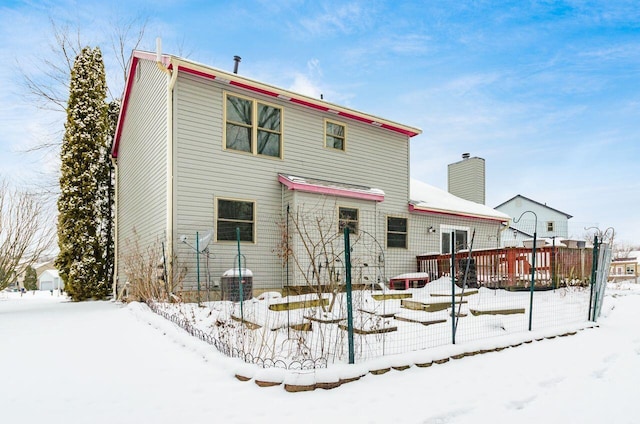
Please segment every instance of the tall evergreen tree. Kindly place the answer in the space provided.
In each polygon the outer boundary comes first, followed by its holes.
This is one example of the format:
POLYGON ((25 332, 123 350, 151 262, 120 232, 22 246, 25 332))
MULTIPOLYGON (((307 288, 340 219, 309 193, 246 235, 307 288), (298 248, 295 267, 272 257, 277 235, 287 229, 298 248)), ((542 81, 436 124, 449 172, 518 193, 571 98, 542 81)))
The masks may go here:
POLYGON ((107 228, 111 227, 105 220, 105 203, 109 202, 110 181, 109 162, 106 155, 109 126, 106 98, 106 81, 101 49, 85 47, 76 58, 71 75, 67 108, 67 117, 61 152, 60 196, 58 200, 58 241, 60 252, 56 260, 56 266, 64 282, 67 293, 76 301, 92 298, 101 299, 110 293, 111 282, 105 274, 107 256, 107 228))

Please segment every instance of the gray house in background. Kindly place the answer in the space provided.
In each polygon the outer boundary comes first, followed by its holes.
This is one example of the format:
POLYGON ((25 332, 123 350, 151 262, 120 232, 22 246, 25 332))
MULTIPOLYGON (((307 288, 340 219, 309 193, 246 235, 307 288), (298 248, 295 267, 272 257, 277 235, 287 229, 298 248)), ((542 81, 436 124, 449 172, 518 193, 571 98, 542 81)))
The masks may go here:
POLYGON ((511 228, 518 231, 505 231, 503 234, 503 240, 507 246, 513 244, 512 238, 516 237, 517 240, 521 240, 523 235, 528 235, 531 239, 536 229, 538 238, 568 237, 568 220, 573 216, 521 195, 517 195, 495 207, 495 209, 508 215, 514 220, 519 219, 519 222, 511 222, 511 228), (530 213, 524 215, 520 218, 525 211, 531 211, 535 213, 537 217, 537 228, 536 228, 534 215, 530 213))
POLYGON ((490 208, 465 210, 465 205, 449 201, 442 207, 434 199, 420 198, 410 203, 409 139, 420 133, 419 129, 303 95, 174 56, 133 51, 112 153, 116 169, 116 288, 127 282, 127 261, 137 249, 147 251, 149 246, 161 244, 165 254, 156 260, 160 269, 186 265, 187 273, 183 290, 193 290, 197 286, 218 287, 224 273, 240 265, 251 270, 254 290, 261 291, 306 284, 305 278, 328 270, 323 256, 321 271, 309 271, 320 252, 311 249, 307 241, 324 237, 334 240, 344 226, 351 228, 358 244, 352 256, 358 258, 353 274, 362 281, 386 282, 393 275, 417 270, 416 255, 442 250, 443 232, 454 232, 456 240, 467 241, 476 227, 491 236, 478 237, 478 247, 496 247, 499 228, 509 221, 507 216, 490 208), (169 252, 176 254, 173 264, 169 252))

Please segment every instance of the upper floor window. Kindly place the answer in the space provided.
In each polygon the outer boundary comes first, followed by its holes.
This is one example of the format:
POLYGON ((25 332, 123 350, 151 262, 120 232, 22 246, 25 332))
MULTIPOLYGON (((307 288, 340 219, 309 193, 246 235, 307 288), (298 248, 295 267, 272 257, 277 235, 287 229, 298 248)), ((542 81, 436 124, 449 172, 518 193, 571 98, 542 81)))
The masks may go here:
POLYGON ((344 151, 346 146, 346 125, 327 120, 325 120, 325 146, 327 147, 336 149, 344 151))
POLYGON ((547 232, 553 232, 554 230, 554 222, 552 221, 548 221, 547 224, 547 232))
POLYGON ((387 219, 387 247, 407 248, 407 218, 392 217, 388 216, 387 219))
POLYGON ((240 241, 251 242, 255 242, 255 202, 250 201, 217 198, 216 231, 216 241, 236 241, 238 236, 237 228, 239 231, 240 241))
POLYGON ((345 227, 349 228, 351 233, 356 234, 358 233, 358 219, 359 211, 355 208, 339 207, 339 227, 340 231, 343 231, 345 227))
POLYGON ((226 93, 225 98, 225 148, 255 154, 282 158, 282 109, 276 106, 226 93))

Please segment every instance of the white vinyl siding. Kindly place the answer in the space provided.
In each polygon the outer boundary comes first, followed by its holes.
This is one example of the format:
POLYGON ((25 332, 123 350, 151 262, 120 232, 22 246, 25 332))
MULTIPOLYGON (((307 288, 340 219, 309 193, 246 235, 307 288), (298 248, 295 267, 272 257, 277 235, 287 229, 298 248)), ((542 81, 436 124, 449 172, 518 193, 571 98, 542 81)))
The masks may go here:
POLYGON ((167 214, 167 75, 159 70, 153 62, 140 60, 137 78, 130 93, 127 114, 120 141, 117 162, 118 169, 117 210, 117 236, 118 264, 117 275, 121 285, 126 281, 123 258, 130 252, 133 244, 137 241, 142 248, 165 240, 167 214))
MULTIPOLYGON (((255 243, 243 245, 241 254, 247 257, 249 267, 254 273, 254 288, 282 287, 284 278, 273 274, 273 270, 282 268, 280 260, 274 252, 278 249, 277 220, 284 208, 281 184, 277 181, 279 173, 371 186, 385 191, 385 200, 376 207, 392 212, 406 211, 409 194, 408 155, 409 144, 406 136, 356 122, 349 123, 349 150, 337 156, 335 151, 324 147, 324 134, 326 114, 284 101, 259 95, 249 95, 244 91, 228 85, 181 73, 176 83, 174 96, 175 106, 175 153, 174 188, 176 199, 176 229, 174 239, 183 234, 192 237, 198 232, 213 230, 215 223, 215 198, 250 199, 257 204, 255 243), (283 115, 282 140, 286 152, 281 160, 268 160, 248 154, 231 154, 224 149, 224 93, 235 94, 280 107, 283 115)), ((210 262, 210 272, 215 278, 231 267, 238 252, 233 243, 214 242, 210 249, 216 252, 216 259, 210 262)), ((192 261, 196 257, 188 246, 180 244, 178 253, 192 261)), ((195 278, 191 274, 185 285, 193 284, 195 278)), ((384 222, 379 236, 384 237, 384 222)), ((190 269, 196 269, 193 262, 190 269)))

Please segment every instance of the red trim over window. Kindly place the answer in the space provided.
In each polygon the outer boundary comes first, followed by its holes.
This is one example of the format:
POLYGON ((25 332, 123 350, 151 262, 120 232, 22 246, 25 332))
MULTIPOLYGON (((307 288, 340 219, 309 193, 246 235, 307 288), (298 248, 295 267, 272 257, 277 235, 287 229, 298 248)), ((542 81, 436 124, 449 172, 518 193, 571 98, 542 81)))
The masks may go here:
POLYGON ((459 213, 452 211, 444 211, 417 207, 413 204, 409 204, 408 207, 409 212, 426 213, 431 214, 442 215, 453 216, 483 220, 503 222, 507 222, 510 220, 507 218, 491 217, 474 215, 472 214, 459 213))
POLYGON ((178 66, 178 70, 184 72, 194 75, 202 77, 208 79, 213 80, 217 77, 215 75, 192 69, 178 66))
POLYGON ((241 82, 235 81, 230 81, 230 85, 236 86, 245 89, 255 92, 256 92, 273 97, 277 97, 278 95, 277 93, 270 91, 262 89, 261 88, 248 85, 241 82))
POLYGON ((290 190, 300 190, 298 191, 343 197, 380 202, 384 200, 384 194, 378 194, 362 192, 351 190, 306 183, 300 182, 294 182, 281 175, 279 177, 279 182, 286 186, 290 190))
POLYGON ((325 111, 330 111, 328 107, 323 106, 310 102, 300 99, 294 98, 290 98, 290 102, 298 104, 318 110, 325 111))

